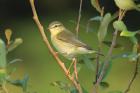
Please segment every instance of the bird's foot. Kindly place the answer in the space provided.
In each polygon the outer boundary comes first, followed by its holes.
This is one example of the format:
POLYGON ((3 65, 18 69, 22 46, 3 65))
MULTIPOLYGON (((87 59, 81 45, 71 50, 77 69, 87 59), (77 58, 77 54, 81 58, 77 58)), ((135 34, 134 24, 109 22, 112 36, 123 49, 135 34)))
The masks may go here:
POLYGON ((68 76, 69 74, 70 76, 70 72, 68 68, 66 75, 68 76))
POLYGON ((55 52, 55 56, 59 55, 58 54, 58 52, 55 52))

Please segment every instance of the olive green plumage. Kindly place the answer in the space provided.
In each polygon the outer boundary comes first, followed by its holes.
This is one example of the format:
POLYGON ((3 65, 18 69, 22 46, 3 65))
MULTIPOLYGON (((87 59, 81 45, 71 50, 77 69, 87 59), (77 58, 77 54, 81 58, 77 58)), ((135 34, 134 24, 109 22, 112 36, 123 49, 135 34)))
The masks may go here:
POLYGON ((53 46, 57 49, 58 53, 62 54, 65 57, 70 60, 71 60, 81 54, 98 53, 95 51, 91 49, 93 48, 91 48, 86 44, 79 40, 72 32, 65 28, 63 24, 57 21, 55 21, 51 23, 48 28, 50 30, 51 34, 51 39, 53 46))

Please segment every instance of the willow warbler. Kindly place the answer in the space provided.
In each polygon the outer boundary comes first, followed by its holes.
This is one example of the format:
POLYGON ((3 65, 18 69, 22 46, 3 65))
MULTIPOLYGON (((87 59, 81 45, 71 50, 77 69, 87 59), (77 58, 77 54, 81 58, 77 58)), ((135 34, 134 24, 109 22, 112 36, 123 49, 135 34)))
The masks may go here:
POLYGON ((116 4, 120 9, 128 11, 129 10, 133 10, 134 9, 138 11, 140 11, 139 5, 135 5, 137 4, 133 1, 135 0, 114 0, 116 4))
POLYGON ((75 58, 79 55, 83 54, 96 53, 97 53, 97 52, 93 50, 86 44, 82 42, 70 31, 66 28, 65 27, 61 22, 55 21, 51 23, 50 23, 48 28, 51 33, 51 40, 53 45, 56 49, 58 52, 59 53, 61 54, 68 59, 71 60, 74 58, 75 58))

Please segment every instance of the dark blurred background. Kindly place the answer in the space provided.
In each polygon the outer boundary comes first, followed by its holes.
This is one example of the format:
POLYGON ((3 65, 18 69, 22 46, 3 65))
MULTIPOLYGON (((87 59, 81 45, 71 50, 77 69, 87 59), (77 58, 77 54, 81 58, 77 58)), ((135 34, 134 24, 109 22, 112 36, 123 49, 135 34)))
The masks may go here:
MULTIPOLYGON (((10 20, 12 20, 16 18, 27 18, 32 16, 31 10, 29 2, 29 0, 0 0, 0 27, 6 26, 10 20)), ((63 14, 64 12, 73 11, 71 10, 78 11, 79 5, 79 1, 81 0, 35 0, 37 7, 38 12, 39 10, 39 15, 42 16, 46 16, 53 15, 58 16, 59 14, 63 14)), ((140 28, 140 23, 139 25, 140 17, 140 13, 134 10, 127 13, 130 14, 125 17, 125 21, 128 26, 130 30, 136 30, 140 28)), ((114 0, 99 0, 101 5, 105 7, 105 11, 113 13, 119 9, 114 5, 114 0)), ((82 9, 83 9, 82 13, 89 13, 93 14, 97 13, 91 5, 90 2, 90 0, 83 0, 83 5, 82 9)), ((137 3, 140 3, 140 0, 137 0, 137 3)))

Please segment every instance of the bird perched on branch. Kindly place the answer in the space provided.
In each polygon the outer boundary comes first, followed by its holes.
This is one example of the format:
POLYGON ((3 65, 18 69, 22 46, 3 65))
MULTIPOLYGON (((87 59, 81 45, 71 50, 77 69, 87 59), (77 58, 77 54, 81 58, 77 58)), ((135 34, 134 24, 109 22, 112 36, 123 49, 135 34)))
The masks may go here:
POLYGON ((134 9, 138 11, 140 11, 140 5, 138 5, 133 1, 135 0, 114 0, 117 6, 122 10, 128 11, 129 10, 134 10, 134 9))
POLYGON ((84 54, 97 53, 96 51, 91 48, 86 44, 81 41, 70 31, 66 28, 65 27, 61 22, 55 21, 51 23, 50 22, 48 29, 50 30, 51 34, 51 39, 53 46, 57 49, 58 53, 62 54, 65 57, 70 60, 72 60, 72 59, 77 57, 79 55, 84 54))

